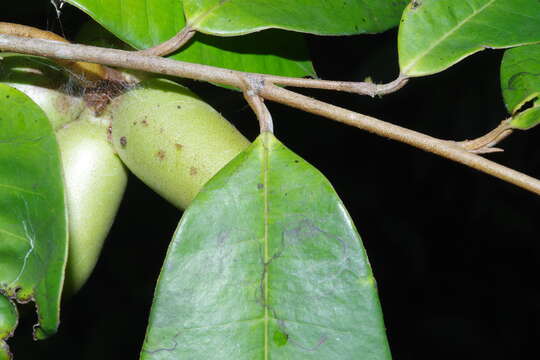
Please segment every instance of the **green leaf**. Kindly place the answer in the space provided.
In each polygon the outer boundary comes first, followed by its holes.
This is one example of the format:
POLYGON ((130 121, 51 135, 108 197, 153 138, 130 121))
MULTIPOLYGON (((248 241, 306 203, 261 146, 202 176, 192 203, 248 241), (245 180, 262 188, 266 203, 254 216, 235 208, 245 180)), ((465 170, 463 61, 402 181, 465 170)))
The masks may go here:
POLYGON ((327 0, 323 1, 301 0, 184 0, 184 9, 189 23, 199 31, 210 34, 225 36, 239 35, 271 28, 277 28, 320 35, 344 35, 381 32, 397 25, 403 10, 409 0, 327 0))
MULTIPOLYGON (((0 292, 5 295, 20 302, 35 301, 38 312, 39 327, 35 329, 35 338, 44 338, 56 332, 58 326, 60 301, 67 253, 67 217, 65 203, 61 163, 58 146, 52 127, 43 111, 22 92, 0 83, 0 279, 0 292)), ((2 311, 2 316, 6 316, 5 307, 2 311)))
POLYGON ((510 113, 515 113, 527 102, 536 98, 540 95, 540 45, 532 45, 528 46, 517 47, 506 51, 503 57, 501 68, 501 86, 504 100, 507 108, 510 113))
POLYGON ((172 57, 175 59, 195 63, 202 63, 234 70, 294 77, 317 77, 308 55, 309 51, 302 35, 278 30, 268 30, 259 33, 246 35, 240 38, 221 38, 197 33, 195 41, 191 42, 183 51, 172 57))
POLYGON ((142 49, 156 45, 173 37, 185 24, 182 0, 66 0, 66 2, 79 8, 122 40, 136 48, 142 49))
POLYGON ((360 238, 346 210, 328 180, 314 168, 284 146, 270 134, 265 133, 209 181, 184 214, 171 244, 158 282, 141 360, 158 359, 236 359, 318 359, 391 359, 374 278, 360 238))
POLYGON ((510 125, 514 128, 522 130, 527 130, 539 124, 540 122, 540 102, 537 101, 534 107, 526 110, 515 115, 512 119, 510 125))
POLYGON ((411 77, 428 75, 442 71, 470 55, 487 48, 504 48, 533 43, 540 42, 540 1, 526 0, 413 0, 404 12, 399 31, 398 43, 401 73, 411 77))
MULTIPOLYGON (((249 36, 232 38, 217 38, 199 33, 179 52, 169 57, 173 59, 197 63, 236 70, 294 77, 316 76, 315 72, 309 57, 309 53, 303 36, 297 34, 280 31, 271 31, 254 34, 249 36)), ((185 24, 181 0, 109 0, 105 2, 98 0, 68 0, 69 3, 78 7, 87 13, 108 30, 135 49, 146 49, 168 40, 183 28, 185 24)), ((98 43, 96 39, 92 39, 92 43, 98 43)))

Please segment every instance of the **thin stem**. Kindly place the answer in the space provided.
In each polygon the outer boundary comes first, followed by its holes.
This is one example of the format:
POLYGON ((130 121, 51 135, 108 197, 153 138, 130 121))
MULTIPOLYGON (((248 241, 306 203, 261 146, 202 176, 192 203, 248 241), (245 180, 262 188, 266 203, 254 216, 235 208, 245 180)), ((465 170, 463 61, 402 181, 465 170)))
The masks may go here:
POLYGON ((272 117, 270 112, 264 103, 264 99, 260 95, 260 91, 265 87, 265 82, 263 78, 256 76, 247 76, 245 79, 245 84, 243 93, 244 97, 256 115, 259 121, 260 133, 269 132, 273 133, 273 122, 272 117))
POLYGON ((138 53, 150 56, 165 56, 174 53, 187 43, 196 33, 194 29, 189 26, 186 26, 172 38, 162 43, 150 48, 144 50, 138 51, 138 53))
POLYGON ((540 181, 517 171, 498 164, 474 154, 451 142, 434 138, 427 135, 404 128, 364 115, 307 97, 272 84, 264 74, 252 74, 208 66, 177 61, 152 56, 148 56, 126 51, 71 44, 64 44, 46 40, 30 39, 6 35, 0 35, 0 50, 30 54, 74 61, 84 61, 169 75, 223 84, 239 88, 245 88, 246 78, 250 76, 256 76, 265 80, 264 86, 258 94, 266 99, 282 103, 312 113, 316 114, 392 139, 405 143, 463 164, 499 178, 540 195, 540 181))
POLYGON ((392 82, 385 84, 377 84, 369 82, 356 82, 334 81, 300 78, 294 78, 270 75, 265 75, 266 80, 272 83, 285 86, 308 88, 313 88, 330 90, 348 92, 363 95, 368 95, 372 97, 379 95, 386 95, 397 91, 407 84, 408 78, 402 75, 401 75, 392 82))

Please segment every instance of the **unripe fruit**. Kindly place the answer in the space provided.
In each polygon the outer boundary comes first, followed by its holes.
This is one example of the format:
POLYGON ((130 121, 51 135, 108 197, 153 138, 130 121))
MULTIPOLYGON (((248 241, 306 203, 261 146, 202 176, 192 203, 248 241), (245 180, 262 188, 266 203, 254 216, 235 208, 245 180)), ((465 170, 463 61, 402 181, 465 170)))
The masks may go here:
POLYGON ((112 224, 126 187, 127 175, 124 166, 114 152, 112 147, 107 140, 107 128, 100 127, 83 120, 79 120, 68 124, 57 131, 57 139, 61 150, 67 197, 70 239, 68 260, 64 290, 65 295, 73 294, 83 285, 91 273, 96 263, 104 241, 112 224))
POLYGON ((122 160, 133 173, 163 197, 179 208, 186 208, 204 184, 219 170, 249 145, 248 141, 228 122, 215 110, 186 88, 170 81, 151 79, 143 82, 137 87, 114 99, 107 111, 112 121, 112 133, 113 145, 122 160))
POLYGON ((84 120, 91 117, 92 110, 88 109, 82 97, 73 96, 62 90, 69 82, 64 72, 47 59, 17 55, 2 55, 0 81, 18 89, 27 95, 42 108, 57 131, 57 137, 62 155, 68 211, 69 227, 69 254, 65 281, 64 296, 74 294, 86 281, 95 266, 104 241, 112 224, 125 189, 127 177, 125 169, 107 139, 107 128, 98 126, 84 120))

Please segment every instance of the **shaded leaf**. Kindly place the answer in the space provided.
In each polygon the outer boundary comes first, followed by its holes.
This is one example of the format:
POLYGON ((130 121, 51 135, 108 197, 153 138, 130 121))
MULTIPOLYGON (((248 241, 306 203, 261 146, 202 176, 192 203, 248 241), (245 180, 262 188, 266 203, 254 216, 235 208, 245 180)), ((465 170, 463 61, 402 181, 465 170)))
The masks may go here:
POLYGON ((442 71, 466 57, 476 52, 489 48, 504 48, 533 43, 540 42, 540 2, 528 0, 413 0, 404 12, 399 31, 398 42, 401 72, 408 76, 424 76, 442 71))
POLYGON ((171 38, 185 25, 182 0, 66 0, 66 2, 75 6, 82 10, 107 29, 133 47, 141 49, 153 46, 171 38))
POLYGON ((231 36, 244 34, 270 28, 275 28, 321 35, 344 35, 382 32, 398 24, 402 11, 409 0, 328 0, 324 1, 300 0, 184 0, 184 9, 189 23, 198 30, 209 34, 231 36))
POLYGON ((141 358, 145 360, 156 359, 315 359, 391 359, 374 278, 360 238, 346 210, 328 180, 314 168, 285 147, 270 134, 265 133, 208 182, 185 213, 171 243, 158 283, 141 358))
POLYGON ((527 130, 539 124, 540 122, 540 102, 537 101, 534 105, 534 107, 526 110, 515 115, 512 119, 510 125, 514 128, 523 130, 527 130))
MULTIPOLYGON (((35 329, 35 338, 44 338, 56 332, 59 321, 59 309, 67 252, 67 225, 61 164, 58 147, 52 127, 43 111, 25 95, 17 90, 0 83, 0 291, 5 295, 20 302, 34 301, 38 310, 39 327, 35 329)), ((3 316, 6 315, 4 306, 3 316)))
POLYGON ((507 108, 510 113, 515 113, 527 102, 536 98, 540 95, 540 45, 532 45, 528 46, 522 46, 507 50, 504 55, 501 66, 501 85, 504 101, 507 108))
POLYGON ((194 41, 190 42, 183 51, 172 57, 176 59, 194 63, 203 63, 235 70, 293 77, 317 77, 312 64, 308 59, 308 50, 302 35, 278 30, 268 30, 259 33, 246 35, 239 38, 222 38, 201 34, 197 34, 194 41))
MULTIPOLYGON (((315 72, 309 58, 309 53, 304 39, 301 35, 279 31, 271 31, 251 35, 246 37, 224 38, 217 38, 198 33, 194 38, 182 51, 169 56, 173 59, 232 69, 236 70, 295 77, 315 76, 315 72)), ((183 28, 185 24, 181 0, 109 0, 105 2, 98 0, 69 0, 67 1, 83 10, 108 30, 135 49, 146 49, 168 40, 183 28)), ((98 39, 92 39, 93 44, 99 44, 98 39)))

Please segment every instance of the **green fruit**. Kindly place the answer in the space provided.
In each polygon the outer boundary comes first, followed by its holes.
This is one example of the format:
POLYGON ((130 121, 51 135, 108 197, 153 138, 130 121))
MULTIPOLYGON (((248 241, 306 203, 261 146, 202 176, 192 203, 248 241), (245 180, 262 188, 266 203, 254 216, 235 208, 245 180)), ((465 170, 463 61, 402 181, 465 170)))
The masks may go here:
POLYGON ((35 103, 39 105, 46 114, 56 130, 59 127, 63 124, 78 118, 81 113, 85 108, 85 104, 82 98, 69 94, 69 82, 64 71, 60 70, 57 65, 46 59, 35 57, 12 54, 1 54, 0 69, 0 82, 5 83, 21 91, 31 98, 35 103))
POLYGON ((185 87, 169 81, 152 79, 143 82, 137 87, 114 99, 107 111, 112 121, 112 132, 113 146, 122 160, 134 174, 163 197, 179 208, 186 208, 204 184, 219 170, 250 144, 229 122, 227 122, 220 114, 185 87))
POLYGON ((0 81, 18 89, 27 95, 42 108, 57 131, 57 138, 61 152, 64 170, 70 234, 69 253, 65 283, 64 295, 74 294, 86 282, 96 263, 104 241, 111 226, 125 189, 127 178, 125 169, 107 139, 107 129, 90 123, 93 119, 93 111, 87 107, 82 98, 68 94, 67 90, 69 82, 64 71, 47 59, 13 54, 1 54, 0 81))
POLYGON ((64 290, 65 295, 73 294, 84 284, 91 273, 96 263, 104 241, 112 224, 126 187, 127 175, 122 163, 107 140, 107 129, 95 125, 83 120, 79 120, 68 124, 57 131, 57 139, 61 150, 67 197, 70 239, 68 260, 64 290))
POLYGON ((11 337, 17 325, 18 321, 18 316, 17 309, 14 303, 4 295, 0 294, 0 360, 4 360, 11 359, 11 354, 8 346, 5 342, 5 340, 11 337))

